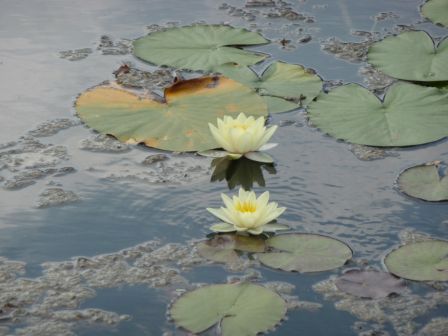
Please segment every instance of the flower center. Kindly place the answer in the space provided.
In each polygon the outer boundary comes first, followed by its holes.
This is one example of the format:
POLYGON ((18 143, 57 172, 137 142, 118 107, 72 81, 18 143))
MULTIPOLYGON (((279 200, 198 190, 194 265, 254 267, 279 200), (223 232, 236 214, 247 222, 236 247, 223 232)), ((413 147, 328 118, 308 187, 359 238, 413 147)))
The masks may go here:
POLYGON ((245 131, 246 130, 250 127, 249 126, 245 124, 236 124, 232 127, 240 129, 245 131))
POLYGON ((236 208, 237 211, 247 213, 247 212, 252 213, 256 211, 256 206, 254 203, 250 202, 238 202, 235 208, 236 208))

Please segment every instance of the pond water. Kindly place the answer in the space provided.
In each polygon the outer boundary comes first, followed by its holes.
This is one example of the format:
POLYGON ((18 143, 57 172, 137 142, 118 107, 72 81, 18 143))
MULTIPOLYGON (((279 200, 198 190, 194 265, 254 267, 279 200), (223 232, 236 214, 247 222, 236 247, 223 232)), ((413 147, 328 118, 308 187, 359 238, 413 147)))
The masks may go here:
MULTIPOLYGON (((380 92, 388 84, 385 78, 375 81, 366 69, 362 53, 353 44, 340 49, 340 42, 360 43, 412 28, 427 31, 434 37, 444 37, 448 31, 423 19, 418 11, 422 1, 412 0, 318 0, 277 2, 277 7, 290 7, 305 17, 271 17, 263 15, 273 8, 245 8, 245 1, 177 0, 113 0, 79 1, 41 0, 1 1, 0 26, 0 156, 9 150, 9 167, 0 162, 0 257, 27 264, 9 264, 0 258, 0 267, 19 270, 19 276, 34 280, 26 283, 0 277, 0 281, 11 281, 18 306, 0 312, 0 335, 186 335, 166 318, 166 309, 176 293, 193 288, 196 283, 225 283, 229 277, 245 278, 262 283, 281 281, 295 286, 286 293, 303 304, 287 313, 288 318, 271 335, 416 335, 432 318, 448 316, 448 296, 443 285, 435 288, 423 283, 411 283, 400 309, 392 304, 381 308, 390 316, 368 319, 359 311, 360 299, 344 310, 335 304, 339 299, 324 296, 314 285, 342 271, 302 274, 274 271, 253 263, 233 269, 217 264, 207 263, 192 255, 193 241, 205 238, 214 219, 204 208, 220 206, 220 192, 229 192, 225 181, 211 183, 210 159, 184 154, 147 166, 140 164, 147 157, 161 152, 139 146, 127 148, 116 143, 108 144, 91 130, 78 122, 73 105, 78 94, 95 85, 114 78, 112 73, 126 61, 147 72, 155 68, 129 54, 129 41, 147 34, 155 26, 187 25, 195 22, 222 23, 258 30, 273 43, 255 49, 272 55, 272 59, 301 64, 316 71, 331 86, 339 81, 360 83, 380 92), (87 281, 66 273, 83 260, 80 256, 99 263, 87 281), (132 264, 144 276, 128 279, 121 271, 132 264), (134 251, 138 260, 153 260, 151 264, 136 264, 122 249, 134 251), (83 311, 82 316, 60 317, 74 308, 83 311), (90 308, 97 308, 97 321, 90 308), (279 41, 283 39, 290 40, 284 47, 279 41), (135 245, 147 243, 141 250, 135 245)), ((308 124, 304 110, 272 115, 271 123, 280 126, 272 140, 280 145, 270 151, 276 162, 276 173, 264 171, 266 187, 254 186, 255 193, 270 190, 271 198, 287 208, 281 221, 299 232, 325 234, 346 242, 354 250, 354 260, 346 268, 367 263, 382 269, 385 254, 400 243, 400 237, 418 232, 442 239, 448 238, 448 204, 421 201, 405 196, 397 190, 395 183, 398 174, 405 168, 433 160, 448 160, 448 141, 444 139, 428 145, 372 152, 331 138, 308 124)), ((440 335, 448 334, 448 329, 439 329, 440 335)), ((267 63, 255 67, 261 70, 267 63)))

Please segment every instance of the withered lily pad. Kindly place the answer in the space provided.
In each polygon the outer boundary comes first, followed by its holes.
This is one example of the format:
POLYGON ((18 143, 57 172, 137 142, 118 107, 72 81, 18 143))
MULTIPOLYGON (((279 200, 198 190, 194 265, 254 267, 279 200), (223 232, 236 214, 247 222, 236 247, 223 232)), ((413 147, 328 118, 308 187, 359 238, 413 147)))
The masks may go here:
POLYGON ((440 89, 407 83, 396 83, 388 89, 383 101, 362 86, 355 84, 350 84, 338 87, 326 94, 322 93, 317 97, 317 101, 310 104, 308 110, 311 122, 325 132, 339 139, 358 144, 381 147, 394 146, 409 146, 432 142, 448 136, 448 95, 444 94, 440 89))
POLYGON ((448 241, 432 240, 414 243, 402 246, 387 255, 384 262, 389 271, 399 277, 411 280, 422 281, 448 281, 448 241))
POLYGON ((410 32, 405 32, 397 36, 390 36, 379 42, 373 44, 368 51, 368 62, 382 72, 392 77, 405 80, 429 82, 430 81, 444 81, 448 80, 448 37, 441 41, 436 48, 431 37, 426 32, 420 31, 412 31, 410 32))
POLYGON ((386 297, 392 294, 398 294, 406 288, 405 282, 402 280, 397 278, 386 272, 382 272, 374 270, 350 270, 346 272, 335 281, 336 286, 342 291, 359 297, 368 298, 381 298, 386 297))
POLYGON ((199 255, 210 260, 223 263, 230 263, 238 261, 239 257, 237 251, 250 252, 263 252, 265 249, 265 241, 263 238, 256 236, 244 236, 236 234, 218 234, 213 236, 211 239, 199 242, 196 246, 199 255))
POLYGON ((187 293, 180 297, 171 307, 170 313, 176 325, 196 334, 204 331, 217 325, 219 335, 228 336, 242 335, 253 336, 273 328, 281 321, 286 312, 286 305, 283 299, 277 294, 262 286, 245 283, 227 284, 206 286, 187 293))
POLYGON ((195 151, 211 149, 218 147, 209 130, 208 123, 215 123, 217 118, 225 115, 236 116, 243 111, 246 115, 261 116, 267 116, 267 107, 263 100, 251 89, 233 80, 223 77, 202 77, 178 82, 165 90, 165 98, 141 97, 131 92, 106 86, 99 86, 85 92, 77 99, 76 108, 79 116, 87 125, 100 132, 112 135, 121 141, 127 143, 143 143, 150 147, 173 151, 195 151))
POLYGON ((423 15, 434 23, 443 25, 448 27, 448 0, 429 0, 422 6, 421 10, 423 15))
POLYGON ((276 113, 288 111, 307 104, 318 95, 322 88, 322 79, 311 70, 307 69, 300 65, 284 63, 279 61, 273 63, 264 71, 260 77, 250 68, 231 64, 224 65, 216 69, 219 72, 228 77, 254 88, 258 93, 264 97, 268 105, 269 112, 276 113))
POLYGON ((398 178, 398 185, 401 191, 410 196, 428 201, 448 201, 448 177, 440 175, 439 170, 440 162, 432 162, 427 164, 417 166, 409 168, 403 171, 398 178))
POLYGON ((257 33, 239 28, 235 28, 224 25, 195 25, 193 26, 177 27, 162 31, 156 32, 136 40, 134 43, 134 54, 138 57, 146 61, 159 65, 164 65, 182 69, 212 71, 216 67, 229 62, 244 65, 251 65, 260 62, 268 56, 266 55, 244 50, 237 48, 236 46, 258 45, 270 42, 257 33))
POLYGON ((314 234, 285 234, 272 237, 266 241, 267 246, 274 250, 258 254, 259 260, 265 265, 270 267, 287 271, 294 271, 303 273, 325 271, 337 268, 343 266, 352 256, 352 250, 344 243, 333 238, 314 234))

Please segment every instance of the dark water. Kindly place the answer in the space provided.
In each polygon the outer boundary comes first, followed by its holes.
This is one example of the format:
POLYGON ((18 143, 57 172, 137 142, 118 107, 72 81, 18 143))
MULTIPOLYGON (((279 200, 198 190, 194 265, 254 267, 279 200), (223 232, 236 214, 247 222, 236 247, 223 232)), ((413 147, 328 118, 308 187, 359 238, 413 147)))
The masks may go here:
MULTIPOLYGON (((420 1, 404 0, 293 1, 292 6, 315 17, 315 23, 294 25, 291 20, 262 18, 249 22, 218 9, 221 3, 209 0, 180 1, 98 0, 93 1, 41 0, 1 0, 0 5, 0 143, 15 140, 42 121, 57 118, 70 118, 74 116, 73 101, 80 92, 107 79, 112 79, 112 71, 128 60, 145 70, 152 68, 129 55, 105 56, 95 50, 101 35, 131 39, 147 34, 144 26, 175 21, 181 25, 203 20, 211 24, 224 22, 247 27, 256 22, 264 35, 274 41, 292 36, 290 32, 300 26, 309 31, 313 38, 311 42, 287 51, 275 43, 255 49, 271 54, 276 59, 312 67, 323 79, 364 83, 357 72, 362 63, 349 63, 321 50, 320 42, 334 35, 344 41, 361 41, 350 33, 355 30, 385 32, 400 24, 412 24, 437 36, 445 35, 447 30, 422 21, 418 11, 420 1), (83 60, 72 62, 59 58, 59 51, 92 47, 93 53, 83 60), (380 12, 394 12, 400 17, 376 22, 372 18, 380 12)), ((136 182, 105 182, 90 174, 87 169, 91 165, 123 160, 119 155, 82 152, 76 144, 92 132, 79 126, 42 141, 62 144, 68 147, 77 174, 64 177, 63 184, 83 197, 82 201, 71 205, 42 209, 33 209, 36 197, 48 181, 41 181, 26 189, 15 191, 0 190, 0 256, 27 262, 27 276, 34 277, 41 273, 40 264, 46 261, 63 261, 79 255, 89 256, 112 252, 156 238, 166 242, 182 242, 207 235, 211 219, 205 208, 220 205, 219 194, 228 190, 224 182, 208 183, 208 179, 185 186, 153 186, 136 182)), ((347 242, 355 252, 354 258, 366 258, 379 267, 385 252, 399 243, 398 233, 404 229, 413 229, 441 238, 447 238, 448 204, 417 201, 400 194, 394 184, 398 173, 409 166, 437 159, 448 159, 448 148, 446 139, 430 145, 392 151, 397 155, 374 161, 360 161, 349 149, 349 144, 336 141, 307 125, 304 113, 298 111, 273 116, 273 124, 292 119, 296 124, 279 128, 272 140, 280 145, 271 151, 277 163, 275 176, 265 173, 266 185, 273 199, 288 208, 281 220, 298 231, 326 234, 347 242)), ((113 328, 79 327, 79 335, 159 335, 164 330, 174 330, 173 325, 166 321, 165 313, 169 298, 163 291, 142 286, 125 286, 120 288, 98 290, 95 298, 83 303, 83 307, 96 307, 134 316, 131 321, 124 322, 113 328)), ((329 273, 308 275, 287 274, 262 268, 263 280, 294 282, 299 299, 324 303, 319 312, 293 311, 288 313, 289 320, 282 324, 273 335, 329 335, 328 325, 332 335, 355 335, 351 326, 356 319, 348 313, 336 310, 331 301, 325 301, 310 288, 313 284, 328 277, 329 273)), ((192 282, 220 283, 225 281, 228 272, 218 266, 194 269, 183 275, 192 282)), ((448 315, 446 306, 433 311, 434 316, 448 315)), ((150 152, 141 148, 132 152, 142 155, 150 152)), ((241 8, 243 1, 227 1, 241 8)), ((266 188, 254 187, 257 194, 266 188)))

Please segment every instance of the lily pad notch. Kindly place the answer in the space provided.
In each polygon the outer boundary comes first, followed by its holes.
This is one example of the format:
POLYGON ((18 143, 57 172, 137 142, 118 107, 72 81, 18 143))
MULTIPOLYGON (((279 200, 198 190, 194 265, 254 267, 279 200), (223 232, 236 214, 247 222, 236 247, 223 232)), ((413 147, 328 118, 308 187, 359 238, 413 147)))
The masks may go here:
POLYGON ((308 113, 311 123, 333 137, 357 144, 381 147, 409 146, 430 143, 448 136, 448 95, 442 93, 439 89, 402 82, 398 82, 389 87, 382 101, 371 92, 358 84, 348 84, 336 88, 327 93, 321 93, 308 107, 308 113))
POLYGON ((242 28, 236 28, 226 25, 195 25, 191 26, 177 27, 153 33, 134 41, 134 55, 145 61, 161 66, 167 66, 185 70, 213 72, 215 68, 227 63, 236 63, 240 65, 252 65, 264 60, 268 55, 240 49, 239 47, 246 46, 262 45, 270 42, 258 33, 249 31, 242 28))
POLYGON ((218 147, 209 130, 208 123, 215 122, 217 118, 226 115, 235 116, 243 112, 253 116, 267 116, 267 108, 263 99, 250 88, 228 78, 216 76, 208 76, 177 82, 172 86, 165 89, 165 98, 155 97, 139 96, 129 91, 108 86, 101 85, 88 90, 79 96, 76 102, 76 109, 79 116, 87 125, 102 133, 112 135, 122 142, 129 143, 143 143, 147 146, 164 150, 184 152, 191 151, 200 151, 218 147))
POLYGON ((368 63, 372 64, 375 68, 392 77, 410 81, 433 82, 448 81, 448 37, 446 37, 436 46, 431 36, 427 33, 423 31, 411 31, 402 33, 396 36, 387 37, 381 41, 375 43, 369 48, 368 55, 368 63))
POLYGON ((259 77, 253 69, 235 64, 226 64, 219 67, 215 70, 223 75, 233 79, 253 88, 265 99, 270 113, 277 113, 286 112, 306 105, 314 99, 322 89, 323 85, 322 79, 316 74, 314 70, 308 69, 301 65, 297 64, 291 64, 279 61, 271 63, 259 77))
POLYGON ((196 334, 207 330, 215 326, 219 328, 221 336, 233 336, 240 335, 255 336, 260 333, 273 329, 284 318, 287 309, 285 301, 276 293, 262 286, 248 283, 237 283, 206 286, 184 294, 170 307, 170 314, 176 325, 196 334))
POLYGON ((350 247, 344 243, 336 239, 329 237, 316 234, 300 233, 293 233, 291 234, 283 234, 269 238, 266 242, 267 247, 272 249, 264 253, 258 253, 257 255, 261 263, 271 268, 303 273, 327 271, 343 266, 346 262, 352 258, 353 253, 350 247))
POLYGON ((444 201, 448 201, 448 169, 444 164, 445 170, 444 175, 441 175, 439 168, 440 169, 442 162, 436 161, 408 168, 400 174, 397 180, 397 184, 401 192, 405 193, 406 195, 426 201, 439 202, 444 201))
POLYGON ((402 278, 417 281, 448 281, 448 242, 443 240, 431 240, 404 245, 392 251, 385 257, 384 262, 390 273, 402 278))

